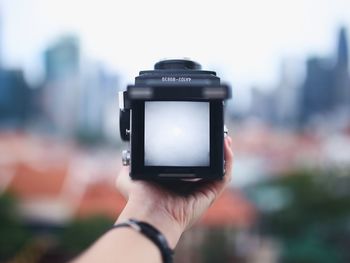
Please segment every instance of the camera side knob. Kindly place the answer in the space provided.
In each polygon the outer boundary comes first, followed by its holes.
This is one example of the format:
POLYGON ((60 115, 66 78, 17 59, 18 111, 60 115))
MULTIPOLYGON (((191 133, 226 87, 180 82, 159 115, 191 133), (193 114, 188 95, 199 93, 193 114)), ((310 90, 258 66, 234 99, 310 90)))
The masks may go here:
POLYGON ((226 125, 224 125, 224 137, 228 136, 228 129, 226 125))
POLYGON ((124 141, 129 141, 130 139, 130 110, 128 102, 126 98, 126 93, 127 92, 123 91, 118 93, 119 107, 120 108, 119 115, 119 130, 121 138, 124 141))
POLYGON ((122 110, 120 110, 119 117, 119 126, 121 139, 124 141, 129 141, 130 139, 130 110, 126 109, 122 110))
POLYGON ((130 164, 131 159, 131 155, 129 150, 123 150, 122 153, 122 164, 125 166, 129 166, 130 164))

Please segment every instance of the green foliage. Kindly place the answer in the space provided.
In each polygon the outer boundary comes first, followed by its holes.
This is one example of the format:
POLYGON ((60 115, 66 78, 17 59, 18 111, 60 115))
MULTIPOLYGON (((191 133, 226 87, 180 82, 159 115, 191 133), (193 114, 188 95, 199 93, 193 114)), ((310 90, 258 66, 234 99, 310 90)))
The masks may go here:
POLYGON ((65 251, 72 254, 77 254, 81 252, 87 248, 102 235, 113 225, 113 220, 100 216, 90 217, 91 218, 79 219, 74 221, 67 226, 63 232, 60 237, 60 247, 65 251))
MULTIPOLYGON (((331 172, 307 171, 298 171, 275 179, 257 186, 249 193, 259 192, 264 193, 264 189, 270 188, 279 189, 283 189, 282 193, 288 194, 288 202, 284 202, 282 206, 277 209, 271 210, 261 210, 260 226, 263 233, 277 237, 284 243, 284 250, 282 256, 283 262, 294 263, 308 263, 349 262, 350 258, 350 253, 346 250, 350 243, 350 229, 348 224, 350 217, 350 176, 337 176, 337 174, 331 172)), ((283 199, 283 195, 275 197, 283 199)))
POLYGON ((339 263, 344 262, 341 256, 338 252, 336 247, 331 246, 324 241, 322 237, 317 233, 309 234, 311 233, 305 233, 305 234, 293 239, 286 239, 285 244, 286 249, 284 249, 283 254, 283 263, 296 263, 294 262, 303 263, 309 263, 313 262, 322 263, 329 263, 327 262, 339 263))
MULTIPOLYGON (((60 256, 65 255, 73 256, 81 252, 87 248, 113 225, 113 220, 99 216, 82 219, 78 219, 70 223, 62 230, 51 233, 57 238, 59 245, 55 249, 60 252, 60 256)), ((33 234, 29 232, 19 218, 16 209, 17 201, 15 197, 8 193, 0 195, 0 262, 13 257, 33 238, 33 234)), ((36 238, 40 238, 39 234, 36 238)))
POLYGON ((228 230, 223 228, 210 228, 205 231, 205 237, 200 249, 201 250, 199 253, 201 256, 202 262, 206 263, 227 262, 241 262, 239 258, 237 257, 233 242, 232 235, 236 235, 233 229, 228 230))
POLYGON ((8 193, 0 195, 0 261, 11 257, 22 248, 29 239, 30 235, 28 232, 18 219, 16 212, 16 200, 14 196, 8 193))

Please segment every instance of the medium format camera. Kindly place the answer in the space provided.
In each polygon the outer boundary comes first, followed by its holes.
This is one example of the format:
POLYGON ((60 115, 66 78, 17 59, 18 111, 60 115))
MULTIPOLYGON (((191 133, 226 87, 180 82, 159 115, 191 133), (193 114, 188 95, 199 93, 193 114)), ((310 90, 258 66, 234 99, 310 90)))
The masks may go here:
POLYGON ((231 97, 231 91, 228 85, 221 84, 220 79, 214 71, 201 70, 201 66, 194 61, 183 59, 162 60, 155 64, 154 70, 141 71, 135 79, 135 84, 127 86, 127 90, 119 93, 120 117, 120 133, 122 140, 130 142, 130 150, 123 150, 123 165, 130 165, 130 175, 132 179, 153 180, 186 179, 221 179, 224 175, 224 101, 231 97))

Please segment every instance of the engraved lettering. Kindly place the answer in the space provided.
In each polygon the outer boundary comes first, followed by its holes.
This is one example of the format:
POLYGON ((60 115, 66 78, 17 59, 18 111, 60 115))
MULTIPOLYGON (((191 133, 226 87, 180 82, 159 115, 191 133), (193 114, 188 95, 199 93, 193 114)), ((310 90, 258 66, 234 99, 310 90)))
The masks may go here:
POLYGON ((193 80, 189 77, 177 77, 179 78, 175 77, 165 76, 164 78, 163 76, 161 80, 164 82, 190 82, 193 80))

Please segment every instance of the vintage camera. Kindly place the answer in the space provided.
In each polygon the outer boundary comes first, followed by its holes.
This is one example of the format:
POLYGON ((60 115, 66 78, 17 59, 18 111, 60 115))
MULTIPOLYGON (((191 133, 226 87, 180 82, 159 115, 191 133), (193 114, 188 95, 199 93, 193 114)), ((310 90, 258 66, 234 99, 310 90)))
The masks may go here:
POLYGON ((133 179, 152 180, 185 179, 193 179, 198 178, 211 180, 223 178, 224 172, 224 101, 232 96, 229 86, 220 83, 220 79, 214 71, 201 70, 201 66, 196 62, 185 59, 173 59, 171 60, 163 60, 155 64, 154 70, 141 71, 135 79, 135 84, 128 86, 126 91, 119 93, 120 117, 120 136, 125 141, 130 141, 130 150, 123 151, 123 165, 130 165, 130 175, 133 179))

